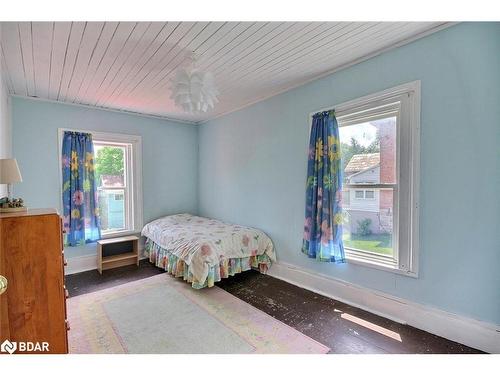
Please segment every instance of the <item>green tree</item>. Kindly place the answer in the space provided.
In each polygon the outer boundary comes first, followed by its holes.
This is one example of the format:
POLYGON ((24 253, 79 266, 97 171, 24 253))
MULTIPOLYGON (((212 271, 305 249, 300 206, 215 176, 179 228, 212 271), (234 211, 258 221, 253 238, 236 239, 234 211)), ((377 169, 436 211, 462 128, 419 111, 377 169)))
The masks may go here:
POLYGON ((96 181, 100 181, 100 175, 124 175, 124 152, 122 148, 105 146, 106 147, 99 148, 96 155, 95 164, 96 168, 95 171, 95 175, 96 181))

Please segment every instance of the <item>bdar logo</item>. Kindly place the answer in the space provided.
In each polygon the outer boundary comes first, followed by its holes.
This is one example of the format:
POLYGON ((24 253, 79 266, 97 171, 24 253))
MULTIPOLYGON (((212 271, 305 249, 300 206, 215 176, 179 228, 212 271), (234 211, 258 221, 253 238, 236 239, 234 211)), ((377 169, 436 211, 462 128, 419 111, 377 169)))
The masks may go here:
POLYGON ((0 346, 0 351, 3 352, 9 352, 7 353, 12 354, 16 351, 17 347, 17 343, 15 342, 10 342, 7 338, 0 346))
POLYGON ((12 354, 17 351, 21 353, 22 352, 49 352, 49 342, 26 342, 22 341, 18 342, 12 342, 7 339, 0 346, 0 352, 6 352, 12 354))

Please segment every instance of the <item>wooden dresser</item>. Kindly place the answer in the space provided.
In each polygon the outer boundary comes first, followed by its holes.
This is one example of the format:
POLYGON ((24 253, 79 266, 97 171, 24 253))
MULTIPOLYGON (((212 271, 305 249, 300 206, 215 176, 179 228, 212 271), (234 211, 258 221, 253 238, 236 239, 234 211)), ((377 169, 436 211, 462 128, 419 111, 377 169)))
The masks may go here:
MULTIPOLYGON (((62 241, 62 220, 55 209, 35 209, 19 213, 0 214, 0 274, 8 280, 8 287, 0 297, 0 343, 7 339, 17 344, 17 353, 22 353, 22 348, 29 349, 23 342, 39 343, 48 342, 48 353, 68 353, 67 331, 69 328, 66 315, 66 301, 67 293, 64 286, 64 257, 62 241)), ((36 350, 23 352, 40 353, 47 353, 41 347, 36 350)))

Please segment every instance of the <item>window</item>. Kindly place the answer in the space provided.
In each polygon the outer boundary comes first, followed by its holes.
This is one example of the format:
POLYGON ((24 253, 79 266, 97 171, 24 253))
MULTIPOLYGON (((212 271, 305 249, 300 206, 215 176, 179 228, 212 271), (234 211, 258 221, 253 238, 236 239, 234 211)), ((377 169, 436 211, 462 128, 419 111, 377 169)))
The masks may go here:
POLYGON ((344 214, 343 237, 344 244, 348 256, 357 259, 363 259, 395 266, 396 260, 394 242, 394 217, 393 213, 395 192, 397 186, 396 173, 396 133, 399 104, 395 104, 388 110, 387 106, 377 106, 371 109, 371 115, 347 122, 349 115, 339 116, 339 133, 341 144, 342 166, 344 174, 343 188, 345 192, 354 189, 356 202, 343 210, 344 214), (369 187, 373 189, 360 189, 360 187, 369 187), (375 199, 375 190, 379 199, 375 199))
MULTIPOLYGON (((374 190, 355 190, 355 198, 358 199, 373 199, 375 198, 375 194, 374 190)), ((349 190, 351 189, 345 189, 344 192, 344 193, 348 198, 349 190)), ((348 199, 344 198, 344 200, 348 201, 348 199)))
POLYGON ((355 193, 355 198, 358 199, 363 199, 364 197, 364 191, 362 190, 356 190, 355 193))
MULTIPOLYGON (((142 227, 142 204, 141 163, 141 138, 137 136, 96 132, 91 132, 94 146, 95 164, 95 176, 101 224, 101 233, 104 238, 139 232, 142 227)), ((59 129, 60 139, 62 139, 62 133, 67 129, 59 129)))
POLYGON ((129 144, 121 144, 102 142, 94 139, 95 169, 95 176, 97 188, 101 227, 102 234, 126 230, 131 227, 130 223, 131 217, 129 210, 130 206, 125 204, 125 196, 130 196, 129 187, 126 180, 127 172, 130 168, 128 165, 128 160, 129 144))
POLYGON ((365 190, 365 199, 374 199, 374 190, 365 190))
POLYGON ((418 271, 418 200, 419 141, 420 82, 417 81, 339 105, 335 107, 338 123, 344 176, 342 198, 344 220, 343 227, 343 241, 348 262, 352 262, 417 277, 418 271))

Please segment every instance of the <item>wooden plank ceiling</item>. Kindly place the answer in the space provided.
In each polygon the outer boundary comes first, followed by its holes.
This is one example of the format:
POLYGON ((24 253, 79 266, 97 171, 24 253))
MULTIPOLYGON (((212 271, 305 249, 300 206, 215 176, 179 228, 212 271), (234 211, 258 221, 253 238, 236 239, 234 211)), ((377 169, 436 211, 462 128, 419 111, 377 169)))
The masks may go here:
POLYGON ((383 50, 442 28, 444 23, 365 22, 169 22, 3 22, 1 42, 2 64, 10 93, 19 95, 135 112, 195 122, 207 120, 284 91, 383 50), (187 64, 190 50, 197 55, 200 68, 213 72, 220 92, 220 101, 213 111, 203 114, 188 114, 177 108, 170 98, 169 81, 176 69, 187 64))

